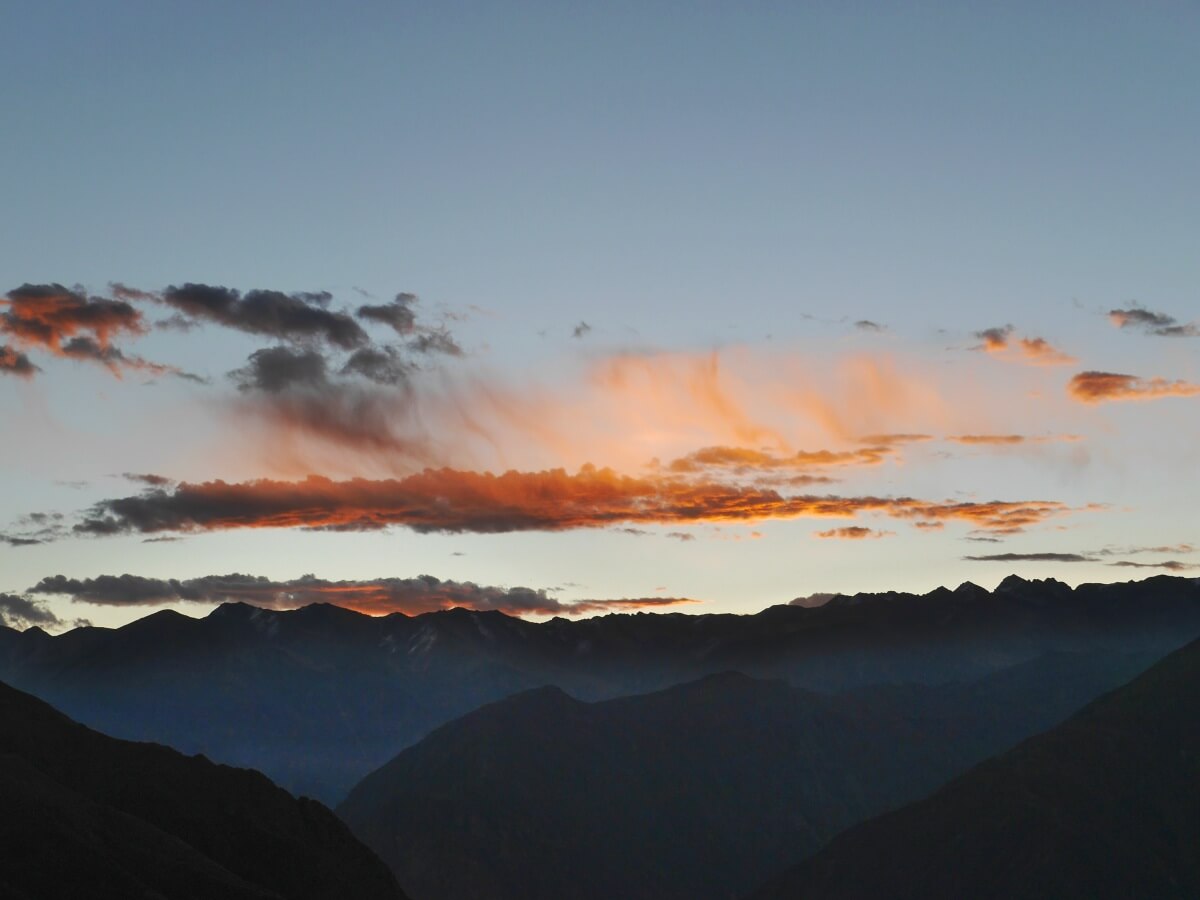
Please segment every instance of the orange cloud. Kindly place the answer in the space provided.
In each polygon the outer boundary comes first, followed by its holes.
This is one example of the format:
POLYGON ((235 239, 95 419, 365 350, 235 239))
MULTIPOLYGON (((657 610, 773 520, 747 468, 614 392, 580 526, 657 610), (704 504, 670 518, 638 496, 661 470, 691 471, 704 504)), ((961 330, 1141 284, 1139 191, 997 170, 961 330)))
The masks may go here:
POLYGON ((1073 442, 1081 440, 1080 436, 1071 434, 1032 436, 1013 434, 967 434, 946 436, 946 441, 967 445, 1016 445, 1028 443, 1063 442, 1073 442))
POLYGON ((962 521, 981 529, 1010 531, 1036 525, 1069 509, 1056 501, 937 502, 905 497, 784 495, 773 489, 670 477, 632 477, 586 465, 574 476, 561 469, 527 472, 510 471, 500 475, 447 469, 429 470, 401 479, 336 481, 314 476, 295 482, 264 480, 239 483, 216 481, 151 490, 140 495, 100 502, 74 530, 94 535, 266 527, 368 530, 399 526, 421 531, 493 533, 532 530, 550 531, 629 524, 748 523, 774 519, 853 517, 867 512, 920 521, 962 521))
POLYGON ((1010 435, 969 435, 947 436, 946 441, 970 445, 1012 445, 1024 443, 1029 439, 1024 436, 1014 434, 1010 435))
POLYGON ((814 532, 815 536, 824 539, 847 539, 851 540, 874 539, 895 535, 893 531, 877 531, 863 526, 847 526, 824 531, 814 532))
POLYGON ((1036 365, 1072 365, 1077 363, 1078 359, 1054 347, 1043 339, 1039 338, 1021 338, 1018 343, 1022 355, 1027 362, 1036 365))
POLYGON ((674 473, 693 473, 708 469, 725 468, 744 471, 784 469, 800 469, 881 464, 894 450, 887 446, 873 446, 844 451, 801 451, 785 455, 778 455, 756 450, 733 447, 714 446, 701 449, 671 462, 668 467, 674 473))
MULTIPOLYGON (((649 460, 682 460, 698 447, 747 448, 739 466, 770 466, 781 480, 790 469, 872 464, 883 452, 863 451, 862 443, 898 454, 898 445, 928 438, 920 430, 950 427, 956 416, 939 394, 938 377, 913 374, 922 363, 863 356, 831 361, 777 349, 755 353, 736 346, 709 353, 627 353, 587 362, 581 381, 564 371, 552 383, 517 383, 505 377, 455 370, 417 371, 401 385, 343 384, 338 379, 265 395, 245 392, 230 405, 238 415, 238 435, 259 449, 259 462, 277 477, 294 478, 318 471, 331 476, 400 477, 431 465, 473 470, 575 468, 598 456, 623 473, 642 471, 649 460), (774 465, 770 458, 791 459, 774 465)), ((972 400, 969 422, 980 428, 980 409, 991 409, 972 400)), ((726 472, 735 468, 733 459, 714 465, 726 472)))
MULTIPOLYGON (((40 348, 62 358, 99 363, 120 378, 122 370, 135 370, 155 375, 172 374, 199 380, 174 367, 153 363, 136 356, 127 356, 110 342, 115 334, 141 335, 148 330, 142 314, 125 300, 91 297, 58 284, 40 285, 26 284, 9 292, 0 302, 7 310, 0 314, 0 333, 9 336, 21 346, 40 348)), ((22 355, 0 345, 0 371, 11 371, 29 378, 37 369, 22 355)))
POLYGON ((142 334, 147 330, 141 313, 125 301, 88 297, 57 284, 45 285, 27 284, 10 292, 0 303, 10 308, 0 316, 0 329, 25 345, 39 346, 61 355, 64 351, 64 340, 80 335, 89 336, 103 349, 109 347, 111 335, 118 333, 142 334))
POLYGON ((1132 375, 1092 371, 1077 373, 1068 384, 1068 394, 1077 401, 1090 404, 1112 401, 1152 400, 1168 397, 1188 397, 1200 394, 1200 385, 1180 380, 1169 381, 1160 377, 1145 379, 1132 375))
POLYGON ((1052 345, 1041 337, 1020 337, 1014 343, 1012 339, 1014 329, 1010 324, 1002 327, 995 327, 976 332, 975 336, 983 342, 975 348, 1011 361, 1022 362, 1033 365, 1059 365, 1076 364, 1078 360, 1052 345))
POLYGON ((893 433, 889 434, 875 434, 862 436, 857 440, 861 443, 891 447, 897 444, 925 442, 932 440, 932 436, 927 434, 909 433, 893 433))
POLYGON ((38 369, 28 358, 25 354, 21 353, 6 345, 0 343, 0 374, 14 375, 18 377, 31 378, 38 369))

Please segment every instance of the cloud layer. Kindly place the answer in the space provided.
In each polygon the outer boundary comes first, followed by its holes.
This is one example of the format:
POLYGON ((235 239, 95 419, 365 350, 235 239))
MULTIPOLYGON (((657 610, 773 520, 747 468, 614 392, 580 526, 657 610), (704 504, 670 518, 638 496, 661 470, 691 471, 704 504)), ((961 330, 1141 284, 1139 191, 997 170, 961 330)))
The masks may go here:
POLYGON ((694 523, 751 522, 772 519, 851 517, 868 513, 918 521, 962 521, 981 529, 1011 533, 1068 511, 1063 504, 1053 501, 938 502, 906 497, 786 495, 772 489, 700 479, 628 476, 586 465, 574 476, 561 469, 495 474, 445 469, 429 470, 401 479, 336 481, 314 476, 295 482, 265 480, 237 483, 218 481, 180 485, 98 503, 75 528, 76 533, 99 535, 264 527, 370 530, 401 526, 424 532, 469 532, 552 531, 626 524, 676 525, 694 523))
MULTIPOLYGON (((79 579, 57 575, 42 579, 28 593, 68 598, 77 603, 113 606, 158 606, 175 603, 204 603, 243 602, 270 609, 291 609, 318 603, 329 603, 373 615, 400 613, 414 615, 457 607, 479 610, 497 610, 510 615, 574 615, 675 606, 697 602, 686 598, 662 597, 604 600, 559 601, 543 590, 523 587, 501 588, 466 582, 446 581, 427 575, 410 578, 386 578, 335 582, 308 575, 288 581, 275 581, 259 576, 234 574, 180 580, 147 578, 128 574, 79 579)), ((24 598, 11 598, 29 604, 24 598)))

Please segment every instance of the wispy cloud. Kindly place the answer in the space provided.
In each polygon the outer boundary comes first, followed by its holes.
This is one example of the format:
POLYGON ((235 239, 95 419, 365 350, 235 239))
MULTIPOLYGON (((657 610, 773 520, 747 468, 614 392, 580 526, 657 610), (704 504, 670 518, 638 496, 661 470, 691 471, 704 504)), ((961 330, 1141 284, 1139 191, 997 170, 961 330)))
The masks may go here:
POLYGON ((0 344, 0 374, 9 375, 25 378, 31 378, 40 369, 31 362, 26 354, 17 351, 7 345, 0 344))
POLYGON ((48 629, 56 629, 67 625, 78 626, 90 624, 86 619, 77 619, 69 623, 63 621, 40 600, 35 600, 22 596, 4 593, 0 593, 0 626, 22 630, 35 626, 48 629))
POLYGON ((1094 557, 1076 553, 1044 552, 1035 552, 1031 553, 1006 553, 982 555, 970 555, 963 557, 965 560, 993 562, 1017 562, 1026 561, 1072 563, 1096 561, 1094 557))
POLYGON ((972 349, 984 351, 1010 361, 1042 366, 1075 364, 1079 361, 1074 357, 1055 347, 1042 337, 1015 337, 1013 326, 1007 325, 980 330, 973 335, 983 343, 972 349))
POLYGON ((1102 402, 1152 400, 1170 397, 1188 397, 1200 394, 1200 385, 1180 380, 1170 381, 1160 377, 1145 379, 1133 375, 1093 371, 1077 373, 1069 383, 1067 388, 1069 396, 1082 403, 1095 404, 1102 402))
POLYGON ((1147 334, 1166 337, 1191 337, 1200 336, 1200 327, 1195 323, 1180 324, 1174 316, 1152 311, 1135 304, 1127 309, 1114 309, 1109 312, 1109 318, 1114 326, 1127 330, 1139 330, 1147 334))
POLYGON ((964 434, 962 435, 950 435, 945 438, 946 441, 966 445, 980 445, 1011 446, 1034 443, 1065 442, 1076 442, 1081 440, 1080 436, 1071 434, 1047 435, 1037 435, 1033 436, 1017 434, 964 434))
POLYGON ((1143 569, 1148 568, 1172 571, 1185 571, 1200 568, 1200 564, 1182 562, 1175 560, 1168 560, 1156 562, 1146 562, 1124 560, 1107 564, 1111 566, 1143 569))
POLYGON ((800 470, 847 466, 878 465, 894 452, 892 447, 879 445, 841 451, 819 450, 780 454, 746 448, 717 446, 703 448, 669 463, 668 470, 679 473, 692 473, 706 470, 727 469, 738 471, 766 471, 784 469, 800 470))
POLYGON ((343 349, 351 349, 368 343, 369 337, 348 313, 328 310, 329 296, 323 292, 287 293, 276 290, 255 289, 244 293, 228 287, 189 283, 170 286, 158 294, 138 291, 139 296, 152 296, 193 320, 218 324, 233 329, 280 340, 295 341, 323 340, 343 349))
POLYGON ((886 531, 880 531, 860 526, 846 526, 813 533, 816 537, 824 539, 838 539, 849 540, 876 539, 894 535, 894 532, 886 531))
POLYGON ((391 303, 376 305, 363 305, 357 308, 356 315, 361 319, 383 324, 393 329, 397 334, 408 335, 416 331, 416 314, 413 308, 418 299, 413 293, 398 293, 391 303))

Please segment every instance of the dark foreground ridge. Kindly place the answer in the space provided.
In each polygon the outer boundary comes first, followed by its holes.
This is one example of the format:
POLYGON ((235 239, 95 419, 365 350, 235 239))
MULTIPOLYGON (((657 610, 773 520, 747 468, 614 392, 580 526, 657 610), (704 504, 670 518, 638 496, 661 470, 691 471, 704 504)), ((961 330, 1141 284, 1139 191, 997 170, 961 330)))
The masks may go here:
POLYGON ((848 830, 822 851, 755 894, 753 900, 911 900, 934 897, 1010 898, 1015 897, 1084 900, 1088 898, 1194 898, 1200 895, 1200 679, 1200 641, 1170 655, 1128 685, 1100 699, 1064 723, 979 766, 926 799, 848 830))
POLYGON ((966 685, 890 687, 827 695, 735 673, 716 674, 659 692, 594 703, 581 702, 550 686, 497 702, 442 727, 359 784, 338 811, 359 836, 385 859, 405 889, 423 900, 533 900, 635 898, 642 900, 722 900, 744 894, 856 822, 924 795, 968 766, 1065 717, 1102 691, 1124 682, 1143 667, 1144 659, 1100 654, 1052 654, 966 685))
POLYGON ((383 863, 361 844, 329 810, 314 800, 294 798, 257 772, 220 766, 200 757, 186 757, 164 746, 118 741, 81 726, 31 696, 0 683, 0 845, 4 850, 0 871, 0 896, 17 900, 57 897, 102 898, 157 898, 161 900, 272 900, 403 900, 404 896, 383 863))

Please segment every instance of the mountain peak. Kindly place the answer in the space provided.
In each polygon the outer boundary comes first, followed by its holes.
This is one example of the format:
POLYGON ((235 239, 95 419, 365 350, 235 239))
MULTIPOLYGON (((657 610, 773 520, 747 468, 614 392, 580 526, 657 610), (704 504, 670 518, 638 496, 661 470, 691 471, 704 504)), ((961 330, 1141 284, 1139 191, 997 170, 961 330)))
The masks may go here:
POLYGON ((990 592, 978 585, 970 581, 964 581, 958 587, 954 589, 953 594, 961 598, 972 599, 985 597, 990 595, 990 592))

